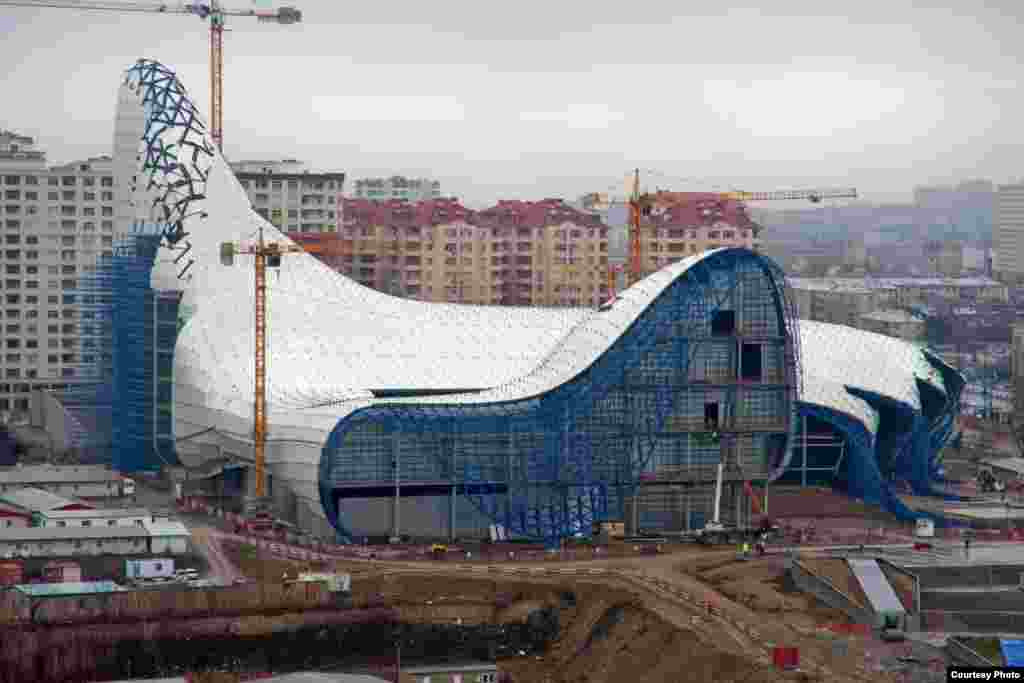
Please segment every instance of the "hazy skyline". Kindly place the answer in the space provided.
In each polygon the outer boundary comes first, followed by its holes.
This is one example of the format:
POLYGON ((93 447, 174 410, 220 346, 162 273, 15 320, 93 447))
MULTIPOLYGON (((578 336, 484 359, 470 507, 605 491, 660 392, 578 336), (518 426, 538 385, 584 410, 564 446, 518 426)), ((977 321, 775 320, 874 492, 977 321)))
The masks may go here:
MULTIPOLYGON (((758 190, 854 185, 868 201, 908 201, 913 186, 978 177, 1004 182, 1023 176, 1019 123, 1024 107, 1019 91, 1020 9, 1011 5, 963 3, 956 9, 871 1, 844 7, 848 16, 821 16, 822 3, 780 2, 769 11, 737 8, 699 12, 677 3, 643 1, 618 5, 570 3, 368 3, 353 6, 320 0, 291 0, 304 13, 302 25, 264 25, 251 18, 229 18, 225 42, 225 153, 231 159, 295 157, 324 169, 345 171, 351 178, 396 173, 436 177, 444 191, 476 204, 500 198, 574 197, 584 192, 605 190, 635 165, 694 180, 673 190, 727 187, 758 190)), ((139 57, 154 58, 175 69, 204 114, 209 112, 208 24, 190 16, 0 7, 0 63, 5 64, 0 126, 36 137, 53 164, 110 152, 116 91, 122 71, 139 57)), ((246 9, 255 4, 241 0, 225 6, 246 9)))

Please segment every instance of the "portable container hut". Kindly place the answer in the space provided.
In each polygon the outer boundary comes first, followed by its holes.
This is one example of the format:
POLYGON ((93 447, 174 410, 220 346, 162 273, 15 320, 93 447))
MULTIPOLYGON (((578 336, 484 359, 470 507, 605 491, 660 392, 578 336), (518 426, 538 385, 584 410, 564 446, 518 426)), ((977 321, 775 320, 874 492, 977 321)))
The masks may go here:
POLYGON ((43 566, 43 574, 46 581, 50 583, 63 583, 65 582, 78 583, 82 581, 81 572, 81 568, 78 563, 70 561, 52 561, 43 566))
POLYGON ((141 527, 147 519, 152 517, 150 511, 144 508, 107 508, 92 510, 51 510, 38 513, 37 518, 38 525, 45 528, 58 527, 110 527, 121 526, 126 527, 137 526, 141 527))
POLYGON ((125 576, 129 579, 138 579, 169 578, 174 576, 175 569, 174 560, 169 558, 153 558, 151 559, 130 559, 125 561, 125 576))
POLYGON ((150 536, 150 551, 155 554, 169 554, 173 555, 184 554, 188 552, 191 535, 187 527, 180 522, 157 519, 152 517, 145 521, 143 527, 150 536))

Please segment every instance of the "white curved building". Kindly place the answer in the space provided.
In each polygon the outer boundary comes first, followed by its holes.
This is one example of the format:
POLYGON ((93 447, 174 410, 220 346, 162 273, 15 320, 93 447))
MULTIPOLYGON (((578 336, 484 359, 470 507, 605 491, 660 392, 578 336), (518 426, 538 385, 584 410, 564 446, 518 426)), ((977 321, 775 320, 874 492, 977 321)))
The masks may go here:
MULTIPOLYGON (((711 514, 709 481, 719 460, 729 465, 731 492, 727 505, 742 515, 741 481, 790 480, 832 468, 834 479, 871 479, 848 484, 855 493, 894 506, 875 453, 881 439, 895 442, 894 473, 912 473, 922 487, 933 477, 945 418, 960 389, 948 390, 950 369, 910 344, 834 326, 801 322, 798 334, 781 271, 766 258, 744 249, 719 249, 680 261, 639 282, 601 310, 517 308, 430 304, 390 297, 353 282, 305 254, 287 255, 268 277, 268 468, 273 496, 300 525, 317 533, 438 535, 449 525, 470 532, 496 522, 519 534, 549 539, 590 529, 591 521, 632 513, 641 527, 663 529, 697 527, 711 514), (846 462, 801 446, 801 429, 828 429, 846 445, 846 462), (929 440, 924 466, 904 454, 923 439, 929 440)), ((114 155, 120 187, 132 188, 124 218, 134 222, 138 245, 160 242, 154 254, 133 246, 115 266, 114 293, 126 302, 147 284, 181 318, 177 337, 165 337, 166 366, 138 361, 138 334, 126 332, 140 319, 126 303, 115 316, 116 432, 136 437, 133 415, 173 413, 174 450, 183 463, 198 467, 206 461, 251 461, 254 338, 253 267, 247 255, 222 265, 221 244, 265 239, 288 244, 288 238, 252 211, 242 188, 207 134, 204 123, 172 72, 156 62, 142 60, 129 70, 120 93, 114 155), (154 376, 141 392, 145 372, 169 378, 164 389, 154 376)))

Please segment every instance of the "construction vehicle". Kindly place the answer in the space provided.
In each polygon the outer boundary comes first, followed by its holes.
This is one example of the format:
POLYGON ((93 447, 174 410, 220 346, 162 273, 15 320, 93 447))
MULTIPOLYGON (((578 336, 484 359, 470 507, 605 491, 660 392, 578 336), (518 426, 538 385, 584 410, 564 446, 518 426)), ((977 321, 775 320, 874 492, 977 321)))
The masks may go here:
POLYGON ((159 2, 110 2, 86 0, 0 0, 0 6, 93 10, 120 12, 193 15, 210 22, 210 133, 218 149, 222 149, 223 141, 223 34, 226 16, 242 16, 255 17, 261 23, 293 24, 302 22, 302 12, 292 7, 282 7, 275 10, 239 9, 224 9, 217 0, 211 0, 207 3, 191 3, 176 5, 159 2))
POLYGON ((983 466, 979 468, 976 478, 978 489, 980 493, 1001 493, 1005 491, 1006 485, 998 479, 990 466, 983 466))
MULTIPOLYGON (((768 517, 764 517, 759 525, 742 527, 726 525, 721 520, 721 503, 725 464, 720 462, 717 466, 713 512, 715 517, 701 528, 695 532, 696 540, 702 544, 713 545, 771 538, 775 536, 779 530, 778 526, 768 517)), ((752 488, 749 482, 744 482, 744 489, 751 498, 755 508, 759 513, 760 507, 752 493, 752 488)))

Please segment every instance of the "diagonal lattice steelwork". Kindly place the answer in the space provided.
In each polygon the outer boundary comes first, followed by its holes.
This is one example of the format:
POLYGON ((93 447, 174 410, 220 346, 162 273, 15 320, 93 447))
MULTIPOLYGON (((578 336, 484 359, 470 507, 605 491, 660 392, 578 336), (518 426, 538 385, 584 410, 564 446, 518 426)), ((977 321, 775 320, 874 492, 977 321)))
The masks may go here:
MULTIPOLYGON (((633 514, 641 529, 676 530, 698 526, 710 513, 709 481, 718 462, 729 462, 732 490, 740 480, 770 481, 789 471, 797 438, 799 406, 821 407, 849 440, 847 471, 867 473, 850 491, 886 505, 893 493, 862 459, 877 458, 878 412, 850 392, 857 387, 908 406, 916 421, 899 446, 899 468, 919 480, 934 477, 940 462, 935 451, 949 436, 949 412, 959 399, 953 377, 929 378, 919 349, 799 322, 781 270, 767 259, 749 251, 726 249, 693 256, 650 275, 600 311, 448 306, 401 300, 363 288, 307 256, 287 260, 269 282, 268 466, 280 504, 303 525, 323 529, 328 518, 345 532, 380 532, 389 507, 349 504, 352 491, 397 498, 457 494, 471 531, 493 521, 523 535, 550 540, 589 531, 592 522, 633 514), (934 384, 945 396, 925 419, 918 381, 934 384)), ((176 457, 201 468, 220 461, 251 462, 252 278, 249 269, 222 267, 218 254, 221 242, 249 239, 262 228, 271 240, 288 239, 252 212, 244 192, 211 141, 206 126, 172 70, 149 59, 131 67, 122 88, 115 142, 122 186, 135 202, 132 219, 118 230, 128 236, 77 294, 111 352, 96 365, 109 370, 91 398, 79 390, 68 402, 90 408, 124 468, 150 468, 176 457)), ((422 533, 437 533, 436 510, 416 506, 402 520, 422 533)))
MULTIPOLYGON (((742 276, 749 275, 748 300, 767 299, 772 310, 767 318, 739 322, 763 326, 756 332, 783 348, 787 344, 784 314, 768 293, 776 282, 769 277, 770 262, 744 250, 724 250, 699 261, 671 284, 594 363, 565 383, 544 394, 524 400, 485 405, 436 404, 429 407, 393 404, 370 407, 351 414, 332 432, 321 462, 323 497, 334 522, 347 534, 349 528, 335 510, 334 493, 358 481, 389 472, 397 452, 415 453, 415 465, 396 463, 400 469, 416 468, 420 477, 451 481, 488 518, 519 535, 547 540, 589 533, 594 522, 624 517, 626 500, 638 497, 638 485, 645 472, 656 477, 673 466, 656 454, 705 427, 703 411, 707 392, 719 392, 723 413, 720 430, 723 441, 750 428, 742 419, 761 420, 757 426, 786 435, 797 387, 784 384, 788 373, 779 365, 774 370, 775 383, 747 390, 765 393, 770 400, 747 415, 735 389, 715 384, 736 359, 734 332, 713 335, 718 313, 736 313, 742 276)), ((766 450, 754 455, 763 479, 769 466, 766 450)), ((410 483, 408 471, 400 477, 410 483)))
MULTIPOLYGON (((156 61, 141 59, 126 71, 124 83, 147 113, 143 132, 138 142, 137 171, 120 191, 134 202, 145 201, 149 219, 118 225, 122 241, 100 260, 93 276, 80 278, 75 294, 83 316, 83 335, 83 373, 96 381, 87 389, 80 388, 63 400, 72 413, 70 441, 80 448, 100 449, 105 459, 124 472, 152 469, 174 462, 172 390, 179 293, 156 291, 150 284, 157 252, 161 247, 184 254, 189 250, 184 222, 195 216, 194 203, 205 198, 205 179, 215 151, 207 140, 206 127, 175 73, 156 61)), ((187 279, 191 261, 182 259, 178 275, 187 279)))

